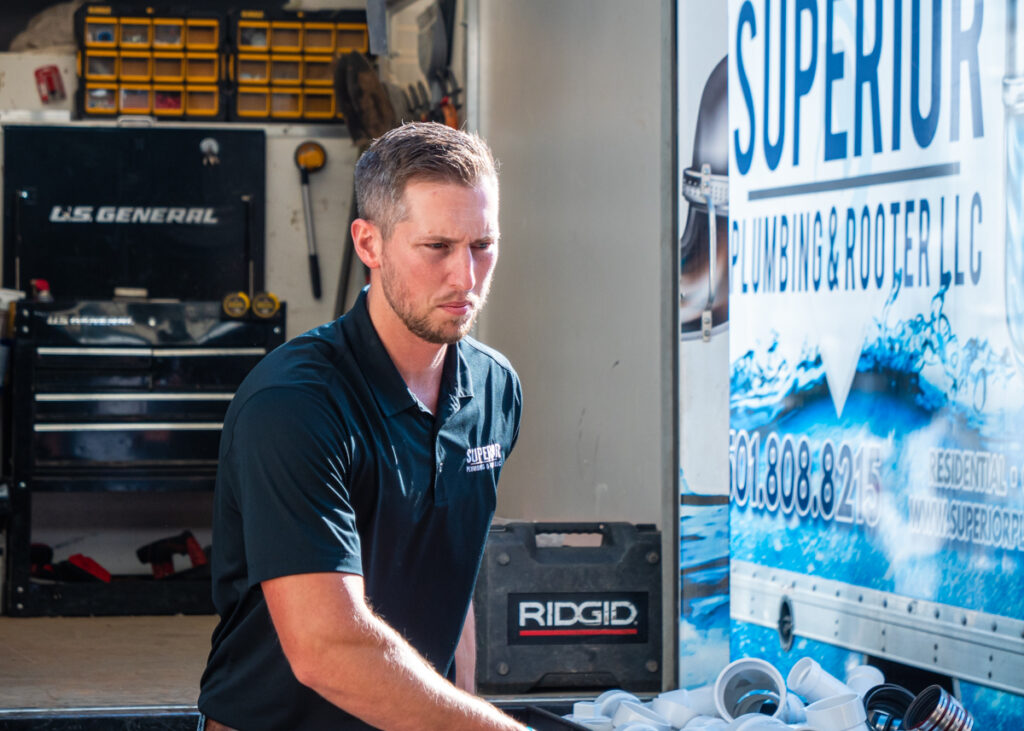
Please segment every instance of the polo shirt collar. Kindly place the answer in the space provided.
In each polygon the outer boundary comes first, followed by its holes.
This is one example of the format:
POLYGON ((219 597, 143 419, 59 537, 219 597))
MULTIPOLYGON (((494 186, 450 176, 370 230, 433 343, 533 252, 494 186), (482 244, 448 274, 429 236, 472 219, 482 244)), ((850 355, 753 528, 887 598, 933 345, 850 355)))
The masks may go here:
MULTIPOLYGON (((411 407, 417 406, 417 402, 386 350, 370 318, 367 303, 368 285, 359 294, 353 306, 342 319, 342 330, 353 344, 353 352, 364 373, 373 373, 374 377, 368 380, 385 415, 390 417, 411 407)), ((438 400, 439 406, 451 399, 453 411, 458 411, 462 399, 474 397, 470 369, 464 350, 466 346, 461 342, 448 349, 442 379, 441 393, 438 400)))
POLYGON ((446 356, 445 372, 443 384, 444 390, 452 395, 457 400, 472 398, 474 394, 470 369, 465 351, 467 347, 463 341, 459 341, 454 347, 450 348, 446 356), (449 368, 454 368, 454 374, 449 368))

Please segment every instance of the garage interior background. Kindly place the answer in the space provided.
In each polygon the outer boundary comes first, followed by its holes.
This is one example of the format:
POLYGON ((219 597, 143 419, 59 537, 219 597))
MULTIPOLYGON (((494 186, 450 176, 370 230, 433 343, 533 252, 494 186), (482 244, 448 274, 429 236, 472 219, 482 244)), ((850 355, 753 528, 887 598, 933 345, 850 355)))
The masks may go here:
MULTIPOLYGON (((525 406, 521 441, 503 476, 497 513, 503 518, 533 520, 610 520, 658 524, 667 557, 677 555, 678 438, 690 434, 690 449, 728 449, 697 417, 677 417, 676 316, 676 159, 689 160, 690 134, 676 135, 676 128, 692 131, 702 85, 726 44, 706 28, 725 30, 725 7, 697 8, 686 2, 679 12, 689 59, 705 56, 706 68, 694 69, 691 96, 681 92, 678 113, 674 106, 676 57, 673 45, 674 3, 666 0, 624 4, 618 0, 460 0, 453 65, 467 90, 465 123, 488 139, 502 165, 502 254, 489 304, 480 319, 477 336, 508 355, 524 380, 525 406)), ((288 336, 332 318, 356 152, 343 126, 267 124, 267 287, 288 303, 288 336), (310 296, 299 180, 292 158, 296 144, 311 136, 326 145, 329 163, 311 182, 324 288, 319 302, 310 296)), ((95 496, 61 495, 39 506, 40 527, 61 542, 92 542, 89 550, 102 557, 168 534, 168 526, 191 526, 201 541, 209 540, 208 525, 196 524, 208 512, 209 496, 105 496, 118 502, 116 511, 95 496)), ((59 65, 66 85, 74 84, 74 58, 68 51, 4 53, 0 60, 0 122, 59 120, 60 114, 40 109, 31 71, 49 62, 59 65)), ((422 79, 417 56, 417 20, 426 2, 388 2, 390 53, 380 61, 384 78, 400 87, 422 79)), ((672 591, 665 591, 665 669, 674 668, 676 609, 672 591)), ((8 4, 2 26, 5 39, 29 7, 39 10, 39 3, 8 4)), ((359 2, 291 3, 289 10, 363 6, 359 2)), ((679 581, 675 561, 662 562, 665 588, 679 581)), ((702 361, 710 371, 728 365, 718 349, 702 361)), ((699 368, 683 375, 689 392, 704 376, 699 368)))

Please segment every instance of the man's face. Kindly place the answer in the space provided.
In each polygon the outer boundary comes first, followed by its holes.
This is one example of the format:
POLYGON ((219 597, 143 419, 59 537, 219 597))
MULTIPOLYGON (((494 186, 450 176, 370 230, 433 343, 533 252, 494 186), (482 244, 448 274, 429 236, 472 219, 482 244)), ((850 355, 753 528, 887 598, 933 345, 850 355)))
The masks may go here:
POLYGON ((395 225, 389 239, 383 242, 380 271, 382 289, 388 303, 409 330, 422 339, 434 344, 453 344, 467 334, 486 299, 498 254, 498 205, 496 184, 493 180, 474 188, 454 183, 410 180, 406 186, 404 196, 406 217, 395 225))

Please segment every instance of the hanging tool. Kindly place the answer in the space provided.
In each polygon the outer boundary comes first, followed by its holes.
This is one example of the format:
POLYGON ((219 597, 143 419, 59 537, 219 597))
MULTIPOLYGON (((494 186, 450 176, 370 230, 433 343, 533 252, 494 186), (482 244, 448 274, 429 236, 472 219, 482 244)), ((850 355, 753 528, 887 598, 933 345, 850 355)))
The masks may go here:
MULTIPOLYGON (((370 60, 359 52, 353 51, 339 57, 336 63, 334 83, 335 95, 353 142, 361 154, 367 149, 373 140, 400 124, 387 91, 370 60)), ((336 293, 335 316, 342 314, 348 305, 348 291, 354 257, 354 247, 351 236, 351 223, 357 216, 357 202, 353 191, 338 288, 336 293)))
POLYGON ((314 141, 305 141, 297 147, 294 157, 296 165, 300 171, 310 270, 313 298, 319 300, 322 293, 318 256, 316 247, 313 220, 313 214, 309 192, 309 174, 323 168, 326 162, 326 151, 322 145, 314 141))

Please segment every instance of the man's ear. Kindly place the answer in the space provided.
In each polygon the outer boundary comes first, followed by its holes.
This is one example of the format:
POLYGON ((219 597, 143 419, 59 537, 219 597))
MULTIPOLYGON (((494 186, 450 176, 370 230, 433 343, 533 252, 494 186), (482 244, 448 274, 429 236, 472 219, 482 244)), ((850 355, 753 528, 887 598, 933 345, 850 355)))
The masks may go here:
POLYGON ((365 266, 372 270, 380 267, 381 262, 382 238, 379 228, 367 219, 355 218, 351 225, 351 233, 356 253, 365 266))

